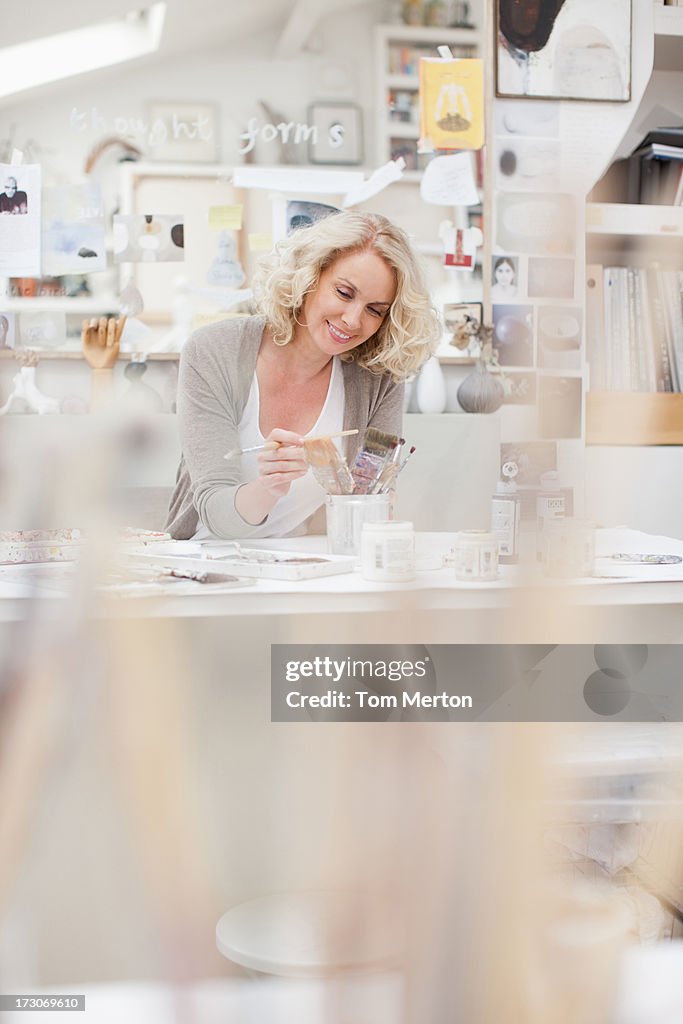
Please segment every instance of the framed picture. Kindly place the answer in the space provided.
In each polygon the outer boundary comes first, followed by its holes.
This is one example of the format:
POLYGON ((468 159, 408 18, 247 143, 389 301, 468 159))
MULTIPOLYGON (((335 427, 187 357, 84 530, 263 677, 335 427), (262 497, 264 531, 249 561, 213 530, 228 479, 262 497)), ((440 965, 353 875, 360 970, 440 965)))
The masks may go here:
POLYGON ((309 136, 309 158, 311 163, 320 164, 360 164, 363 159, 363 129, 361 108, 354 104, 318 103, 309 106, 307 119, 311 132, 309 136))
POLYGON ((483 305, 479 302, 471 303, 455 303, 445 304, 443 308, 443 319, 445 331, 444 343, 465 351, 468 347, 472 336, 478 329, 482 322, 483 312, 483 305))
POLYGON ((593 0, 566 0, 562 3, 540 3, 536 0, 496 0, 496 95, 503 97, 524 97, 627 102, 631 96, 631 0, 612 0, 608 3, 597 3, 593 0))
POLYGON ((183 162, 216 162, 219 158, 218 147, 218 107, 212 103, 152 101, 148 105, 149 135, 149 155, 153 160, 183 162))

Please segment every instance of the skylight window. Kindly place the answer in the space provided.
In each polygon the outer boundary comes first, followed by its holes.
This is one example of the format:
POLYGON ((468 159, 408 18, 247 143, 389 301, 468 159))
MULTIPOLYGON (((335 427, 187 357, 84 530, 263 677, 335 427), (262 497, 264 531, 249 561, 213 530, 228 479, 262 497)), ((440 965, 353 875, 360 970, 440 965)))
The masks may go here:
POLYGON ((65 32, 0 49, 0 97, 5 97, 42 85, 137 58, 156 51, 159 47, 166 10, 166 2, 158 2, 145 9, 130 12, 122 18, 65 32))

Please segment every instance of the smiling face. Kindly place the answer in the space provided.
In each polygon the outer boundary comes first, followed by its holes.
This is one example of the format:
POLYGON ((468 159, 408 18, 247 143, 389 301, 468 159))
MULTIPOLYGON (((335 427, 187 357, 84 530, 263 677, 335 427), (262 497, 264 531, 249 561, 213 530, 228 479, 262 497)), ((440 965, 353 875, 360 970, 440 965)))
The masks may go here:
POLYGON ((374 335, 382 324, 396 295, 396 278, 394 270, 376 253, 369 250, 342 255, 321 273, 317 287, 305 299, 302 311, 297 318, 300 322, 295 334, 295 340, 312 344, 318 352, 329 357, 355 349, 374 335))

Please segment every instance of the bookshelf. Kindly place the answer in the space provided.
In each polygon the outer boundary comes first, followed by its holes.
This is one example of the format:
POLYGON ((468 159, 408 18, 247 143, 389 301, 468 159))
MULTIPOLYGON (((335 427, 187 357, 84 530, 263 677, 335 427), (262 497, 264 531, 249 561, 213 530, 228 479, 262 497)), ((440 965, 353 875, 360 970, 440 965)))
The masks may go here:
MULTIPOLYGON (((673 206, 589 202, 586 206, 586 265, 593 266, 631 268, 642 282, 644 268, 653 267, 671 280, 677 273, 680 284, 679 296, 683 287, 683 207, 673 206)), ((591 359, 591 372, 596 389, 588 392, 586 398, 586 440, 589 445, 624 446, 683 446, 683 393, 677 392, 646 390, 598 390, 594 363, 591 359)), ((680 72, 683 68, 683 8, 654 5, 654 72, 680 72)), ((619 352, 618 343, 629 345, 652 346, 654 338, 668 337, 668 348, 675 347, 669 306, 669 327, 664 331, 651 322, 643 327, 630 298, 625 301, 625 319, 613 334, 612 353, 619 352)), ((587 293, 587 346, 590 350, 591 326, 590 298, 587 293)), ((667 89, 677 91, 682 86, 680 76, 667 78, 667 89)), ((666 99, 655 88, 651 105, 666 99)), ((683 360, 681 360, 678 387, 683 390, 683 360)), ((681 319, 679 326, 679 344, 683 323, 681 319)), ((629 274, 629 290, 634 275, 629 274)), ((604 345, 611 343, 603 336, 604 345)))
POLYGON ((481 55, 481 31, 478 27, 464 28, 443 28, 397 24, 377 26, 375 30, 376 70, 376 107, 377 113, 376 130, 377 160, 378 166, 401 155, 406 161, 404 180, 419 180, 426 158, 417 154, 419 134, 419 90, 418 67, 420 57, 437 57, 437 46, 448 45, 456 57, 472 57, 481 55))

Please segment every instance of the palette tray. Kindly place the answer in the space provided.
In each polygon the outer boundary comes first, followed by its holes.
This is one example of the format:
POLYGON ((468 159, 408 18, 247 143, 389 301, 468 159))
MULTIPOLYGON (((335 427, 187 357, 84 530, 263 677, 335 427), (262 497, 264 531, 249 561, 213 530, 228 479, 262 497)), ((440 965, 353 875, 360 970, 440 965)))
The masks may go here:
POLYGON ((212 546, 210 552, 183 551, 173 546, 159 543, 151 549, 129 552, 129 557, 139 563, 198 571, 224 572, 247 578, 283 580, 305 580, 352 572, 357 562, 354 557, 327 555, 311 555, 283 550, 240 548, 236 550, 222 550, 217 546, 212 546))

